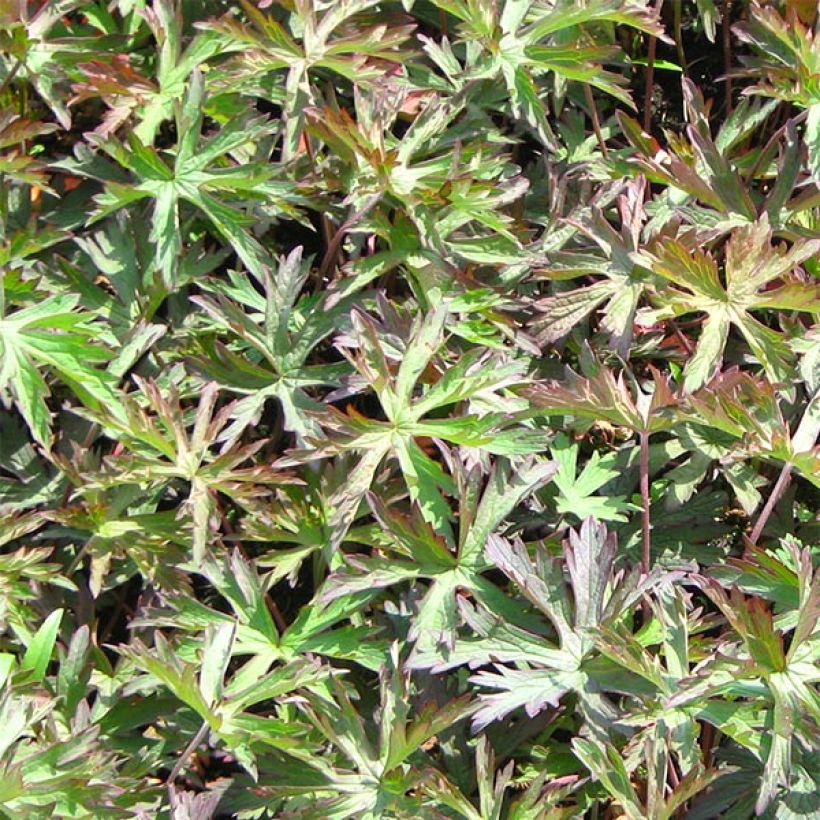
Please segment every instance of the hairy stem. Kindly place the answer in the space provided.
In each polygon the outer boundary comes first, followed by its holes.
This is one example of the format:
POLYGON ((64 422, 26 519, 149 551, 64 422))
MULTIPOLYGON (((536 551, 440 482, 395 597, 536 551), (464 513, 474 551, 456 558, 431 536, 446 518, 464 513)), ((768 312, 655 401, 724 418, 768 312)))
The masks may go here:
MULTIPOLYGON (((330 250, 330 246, 332 238, 332 232, 329 220, 326 213, 323 210, 320 214, 320 221, 322 236, 326 250, 326 255, 330 250)), ((309 134, 305 131, 303 134, 305 150, 307 156, 315 171, 316 167, 315 155, 310 140, 309 134)), ((317 286, 321 287, 322 273, 317 273, 317 286)))
POLYGON ((732 62, 731 39, 731 20, 732 0, 725 0, 722 25, 721 29, 723 50, 725 91, 726 95, 726 116, 730 116, 733 110, 732 97, 732 85, 731 72, 732 62))
POLYGON ((642 506, 642 555, 641 570, 644 575, 649 573, 651 558, 651 528, 650 505, 649 476, 649 433, 642 430, 639 434, 640 454, 640 491, 642 506))
POLYGON ((682 0, 674 0, 673 12, 674 12, 673 20, 674 34, 677 53, 679 62, 685 74, 688 67, 682 39, 682 0))
POLYGON ((792 464, 785 464, 782 469, 772 490, 752 530, 750 537, 751 542, 756 544, 761 534, 777 503, 790 482, 792 468, 792 464))
POLYGON ((333 235, 328 245, 319 269, 319 278, 320 282, 336 264, 339 249, 346 234, 360 221, 365 217, 381 198, 382 192, 377 192, 365 201, 360 210, 350 215, 339 227, 333 235))
POLYGON ((169 776, 166 784, 168 792, 169 805, 173 810, 174 786, 174 782, 179 775, 187 760, 204 738, 208 732, 209 726, 207 722, 204 722, 197 733, 188 745, 177 761, 169 776))
POLYGON ((603 156, 605 160, 609 158, 608 150, 601 129, 599 117, 590 86, 585 84, 584 87, 585 98, 587 103, 594 132, 603 156))
POLYGON ((0 97, 4 94, 16 76, 23 64, 22 60, 19 58, 0 86, 0 97))
MULTIPOLYGON (((654 82, 654 66, 656 57, 657 43, 656 37, 650 36, 648 42, 648 47, 644 95, 644 105, 643 128, 645 132, 650 133, 652 118, 652 101, 654 82)), ((655 4, 655 11, 659 14, 664 0, 658 0, 655 4)))
POLYGON ((714 746, 715 734, 714 726, 704 721, 700 724, 702 728, 700 738, 700 742, 702 753, 703 766, 707 769, 711 768, 712 763, 712 750, 714 746))
POLYGON ((646 133, 650 133, 652 118, 652 102, 654 79, 654 66, 657 42, 655 36, 650 36, 648 48, 644 95, 644 104, 643 129, 646 133))

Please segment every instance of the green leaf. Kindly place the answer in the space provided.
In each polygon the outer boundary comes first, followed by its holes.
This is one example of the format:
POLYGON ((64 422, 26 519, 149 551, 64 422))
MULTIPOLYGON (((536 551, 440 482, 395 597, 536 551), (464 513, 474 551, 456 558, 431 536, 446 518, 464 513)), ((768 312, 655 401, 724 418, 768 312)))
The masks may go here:
POLYGON ((633 787, 621 756, 614 747, 609 745, 603 746, 597 743, 579 738, 573 738, 572 743, 573 751, 613 798, 618 802, 630 820, 638 820, 645 817, 643 808, 633 787))
POLYGON ((236 630, 236 625, 227 623, 209 630, 206 635, 199 678, 199 686, 205 701, 212 708, 221 698, 224 686, 224 677, 231 659, 236 630))
POLYGON ((816 180, 820 180, 820 101, 809 107, 806 121, 805 132, 806 143, 808 147, 808 155, 809 167, 816 180))
POLYGON ((570 514, 579 519, 585 519, 589 516, 600 521, 627 521, 626 512, 634 508, 621 496, 594 496, 598 490, 621 473, 614 466, 615 458, 611 455, 603 458, 596 451, 584 466, 580 474, 576 478, 576 465, 579 448, 571 443, 566 435, 558 434, 551 447, 550 454, 559 468, 552 480, 560 492, 556 501, 556 508, 559 513, 570 514))
POLYGON ((690 392, 698 389, 712 376, 722 360, 730 323, 737 327, 772 381, 787 381, 791 354, 781 335, 755 319, 749 312, 779 305, 778 290, 785 308, 813 312, 819 303, 820 289, 817 285, 790 283, 772 291, 768 285, 784 277, 797 265, 804 262, 820 250, 820 240, 799 240, 789 249, 771 246, 772 233, 765 215, 754 224, 734 231, 726 246, 726 287, 719 280, 717 261, 707 253, 694 251, 675 240, 662 242, 657 253, 648 255, 648 265, 677 288, 662 291, 665 307, 646 313, 646 321, 699 311, 708 314, 696 352, 685 368, 685 386, 690 392))
POLYGON ((568 542, 565 543, 564 552, 571 583, 575 613, 575 625, 579 630, 599 626, 607 599, 607 590, 610 583, 617 550, 617 543, 614 533, 608 533, 605 525, 595 522, 594 518, 588 516, 577 531, 570 529, 568 542))
POLYGON ((459 563, 464 566, 480 566, 483 562, 483 551, 490 535, 525 497, 551 479, 557 470, 557 464, 532 459, 513 470, 498 464, 494 467, 469 528, 463 533, 459 554, 459 563))
POLYGON ((46 673, 55 645, 64 613, 64 609, 57 609, 50 614, 35 633, 28 645, 20 665, 21 671, 27 671, 31 673, 31 678, 37 682, 42 682, 45 678, 46 673))

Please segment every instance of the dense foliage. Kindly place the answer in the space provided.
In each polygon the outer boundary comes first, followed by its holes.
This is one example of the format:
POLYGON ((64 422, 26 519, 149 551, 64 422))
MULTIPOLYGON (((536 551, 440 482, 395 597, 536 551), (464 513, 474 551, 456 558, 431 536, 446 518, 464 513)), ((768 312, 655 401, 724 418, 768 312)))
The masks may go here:
POLYGON ((820 815, 818 491, 820 468, 820 22, 811 0, 109 0, 0 0, 0 815, 9 818, 551 818, 794 818, 820 815))

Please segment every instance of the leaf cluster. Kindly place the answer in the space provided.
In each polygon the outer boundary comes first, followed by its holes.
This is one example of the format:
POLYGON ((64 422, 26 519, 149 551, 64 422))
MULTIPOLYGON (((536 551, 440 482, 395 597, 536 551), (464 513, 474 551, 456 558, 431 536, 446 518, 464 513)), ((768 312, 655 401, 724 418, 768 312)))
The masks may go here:
POLYGON ((812 2, 658 3, 634 0, 0 0, 0 818, 465 818, 469 820, 556 820, 577 817, 678 818, 817 817, 820 812, 820 573, 818 569, 820 474, 820 20, 812 2))

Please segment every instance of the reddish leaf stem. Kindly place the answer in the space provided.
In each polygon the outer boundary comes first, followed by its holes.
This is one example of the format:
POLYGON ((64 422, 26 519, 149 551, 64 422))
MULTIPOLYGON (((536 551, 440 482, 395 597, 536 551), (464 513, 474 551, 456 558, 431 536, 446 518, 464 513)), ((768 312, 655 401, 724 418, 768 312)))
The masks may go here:
POLYGON ((648 50, 646 71, 644 97, 644 106, 643 129, 647 134, 651 133, 652 111, 652 102, 654 79, 654 65, 656 53, 657 42, 655 36, 650 36, 648 44, 648 50))
POLYGON ((722 25, 722 36, 724 67, 724 75, 726 99, 726 117, 730 116, 733 110, 732 97, 732 89, 731 66, 732 55, 731 48, 731 22, 732 0, 724 0, 724 11, 722 25))
POLYGON ((350 215, 339 227, 333 235, 328 245, 319 269, 319 282, 336 266, 339 249, 344 238, 355 225, 364 218, 382 197, 382 192, 377 192, 367 199, 360 210, 350 215))
MULTIPOLYGON (((645 80, 644 103, 643 130, 647 133, 651 133, 650 129, 652 120, 652 100, 654 84, 654 66, 656 57, 657 43, 657 37, 650 36, 648 42, 648 48, 645 80)), ((655 10, 659 15, 664 0, 658 0, 655 4, 655 10)))
POLYGON ((706 722, 702 722, 701 740, 701 744, 703 764, 706 769, 710 769, 712 762, 712 752, 715 736, 714 727, 710 724, 706 722))
POLYGON ((673 319, 669 319, 668 322, 676 337, 683 347, 687 355, 691 357, 694 353, 694 348, 691 342, 685 334, 681 330, 677 323, 673 319))
POLYGON ((206 721, 201 727, 178 759, 169 776, 166 785, 168 792, 169 804, 172 809, 174 808, 174 782, 181 772, 186 762, 206 736, 209 730, 209 725, 206 721))
POLYGON ((601 129, 599 117, 592 92, 589 85, 584 85, 585 98, 587 103, 594 132, 604 159, 607 160, 609 157, 608 151, 603 134, 601 129))
POLYGON ((644 575, 649 573, 651 558, 651 528, 650 505, 649 476, 649 433, 642 430, 639 434, 640 454, 640 491, 642 506, 642 555, 641 570, 644 575))
POLYGON ((750 542, 756 544, 761 534, 777 503, 790 482, 792 468, 792 464, 785 464, 782 469, 774 486, 754 526, 750 536, 750 542))
POLYGON ((280 636, 286 632, 288 625, 277 605, 270 592, 268 592, 264 599, 268 609, 275 622, 276 626, 280 633, 280 636))
MULTIPOLYGON (((322 235, 326 249, 326 255, 330 253, 330 249, 332 238, 332 233, 330 223, 326 214, 323 210, 320 215, 320 220, 322 235)), ((315 171, 316 167, 315 155, 310 140, 309 134, 305 131, 303 134, 305 150, 307 156, 315 171)), ((317 285, 321 287, 321 280, 322 274, 319 272, 317 285)))

